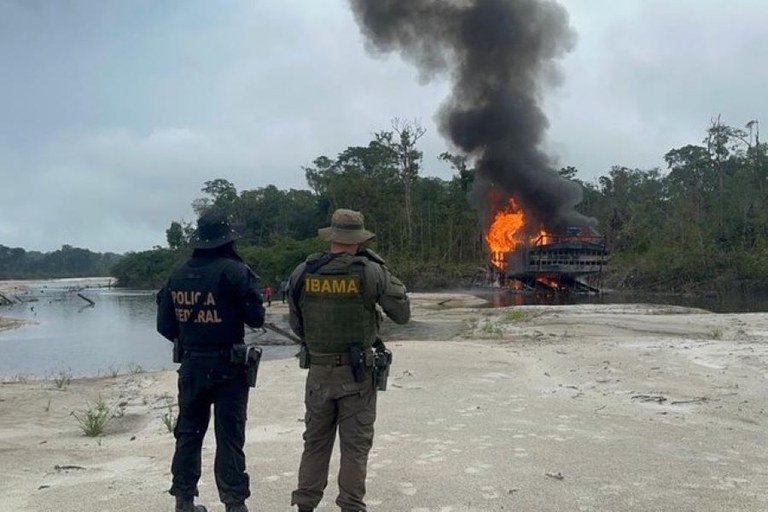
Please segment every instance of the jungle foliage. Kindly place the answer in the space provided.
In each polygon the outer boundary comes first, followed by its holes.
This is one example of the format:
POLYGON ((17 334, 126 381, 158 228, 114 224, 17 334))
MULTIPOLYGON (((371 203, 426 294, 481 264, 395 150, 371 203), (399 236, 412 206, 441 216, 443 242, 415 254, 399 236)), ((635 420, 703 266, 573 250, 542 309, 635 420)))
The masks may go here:
POLYGON ((632 288, 687 290, 723 288, 768 282, 768 145, 759 140, 759 125, 754 120, 741 129, 722 124, 719 119, 712 122, 701 144, 672 149, 663 157, 668 167, 663 173, 660 169, 643 170, 615 166, 595 183, 583 183, 585 195, 580 208, 584 213, 595 216, 613 254, 609 285, 632 288))
MULTIPOLYGON (((328 224, 332 211, 340 206, 364 211, 367 227, 378 235, 372 249, 380 252, 411 289, 465 285, 488 260, 477 212, 469 203, 468 194, 473 182, 473 172, 466 158, 445 153, 440 158, 452 166, 455 174, 448 180, 423 175, 424 162, 417 144, 424 130, 416 124, 395 122, 392 130, 375 133, 368 145, 348 147, 334 158, 320 156, 304 169, 308 190, 283 190, 271 185, 250 190, 239 190, 223 177, 205 182, 193 206, 197 213, 216 205, 244 224, 244 239, 238 243, 239 251, 267 285, 275 286, 307 255, 326 247, 316 236, 317 229, 328 224)), ((728 126, 715 119, 706 130, 703 142, 672 149, 665 155, 666 169, 637 169, 615 166, 605 175, 591 182, 579 179, 579 171, 571 166, 561 169, 560 174, 583 185, 584 198, 578 209, 583 213, 597 218, 599 231, 605 237, 612 256, 606 283, 611 287, 687 290, 768 282, 768 145, 760 141, 757 121, 750 122, 743 129, 728 126)), ((174 220, 167 231, 168 248, 129 254, 111 269, 122 285, 156 287, 190 254, 186 246, 194 226, 174 220)), ((39 277, 44 270, 55 276, 75 275, 87 266, 62 264, 62 255, 73 256, 76 249, 65 246, 54 258, 27 252, 33 264, 25 276, 39 277)), ((6 276, 12 250, 18 260, 19 249, 0 247, 0 276, 6 276)), ((102 265, 115 255, 102 255, 102 265)))
POLYGON ((0 279, 29 279, 101 276, 109 275, 111 268, 121 259, 120 255, 112 253, 95 253, 89 250, 65 245, 58 250, 46 253, 34 251, 27 251, 23 248, 0 245, 0 279))
MULTIPOLYGON (((242 255, 267 284, 275 285, 309 253, 325 248, 316 237, 317 228, 327 225, 331 212, 340 206, 364 211, 367 227, 377 233, 374 249, 386 256, 391 266, 414 288, 463 285, 488 261, 477 213, 467 199, 474 177, 466 158, 445 153, 440 158, 451 164, 455 172, 450 180, 420 175, 424 164, 416 143, 424 131, 416 124, 396 123, 393 130, 377 133, 367 146, 348 147, 335 158, 321 156, 304 169, 309 190, 281 190, 274 186, 238 191, 232 183, 220 178, 204 183, 203 196, 192 203, 198 213, 212 206, 220 207, 245 224, 245 238, 240 244, 242 255)), ((682 289, 747 282, 768 282, 768 145, 759 141, 758 122, 750 122, 743 130, 714 121, 707 130, 701 144, 672 149, 664 157, 668 169, 635 169, 617 166, 593 182, 579 180, 577 168, 562 168, 560 174, 581 184, 585 192, 579 211, 596 218, 613 256, 606 282, 613 287, 682 289)), ((172 267, 186 256, 185 245, 193 229, 192 225, 173 222, 166 233, 170 248, 130 255, 112 272, 123 284, 159 284, 172 267)))

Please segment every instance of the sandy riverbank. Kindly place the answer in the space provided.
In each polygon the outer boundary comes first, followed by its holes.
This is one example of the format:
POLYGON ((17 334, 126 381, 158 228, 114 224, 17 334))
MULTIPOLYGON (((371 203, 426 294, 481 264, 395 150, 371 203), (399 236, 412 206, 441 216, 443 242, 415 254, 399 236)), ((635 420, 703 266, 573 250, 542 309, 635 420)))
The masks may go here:
MULTIPOLYGON (((385 512, 538 511, 768 511, 768 396, 768 314, 716 314, 670 306, 617 305, 481 309, 476 298, 456 295, 415 294, 414 321, 404 328, 385 326, 395 358, 389 390, 380 395, 376 440, 370 461, 368 501, 371 510, 385 512)), ((162 420, 175 397, 176 375, 173 371, 74 381, 60 390, 53 382, 19 382, 0 385, 0 501, 5 511, 34 512, 171 510, 169 463, 174 443, 162 420), (99 397, 123 411, 98 439, 84 437, 70 411, 81 411, 99 397)), ((304 373, 291 358, 264 362, 250 402, 246 452, 253 493, 249 506, 257 511, 287 511, 301 449, 304 373)), ((201 501, 217 512, 225 510, 217 501, 212 472, 214 441, 210 432, 205 444, 201 501)), ((334 510, 335 480, 332 476, 321 510, 334 510)))

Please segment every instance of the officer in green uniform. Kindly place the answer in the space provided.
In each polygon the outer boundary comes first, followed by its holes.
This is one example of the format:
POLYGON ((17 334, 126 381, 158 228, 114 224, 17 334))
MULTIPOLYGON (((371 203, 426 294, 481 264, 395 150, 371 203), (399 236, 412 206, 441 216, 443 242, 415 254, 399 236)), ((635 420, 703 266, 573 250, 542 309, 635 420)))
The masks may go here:
POLYGON ((234 241, 241 237, 230 225, 225 214, 219 210, 202 214, 190 244, 194 250, 191 258, 182 266, 175 270, 158 296, 157 329, 167 339, 174 342, 174 360, 180 363, 178 385, 179 416, 174 431, 176 445, 172 465, 173 483, 169 492, 176 497, 176 512, 205 512, 205 507, 194 504, 194 497, 198 495, 197 483, 201 475, 201 451, 213 404, 216 445, 214 471, 220 498, 228 512, 248 512, 245 502, 250 495, 249 482, 244 452, 245 432, 249 386, 246 368, 236 354, 244 352, 244 324, 258 328, 264 323, 264 311, 256 277, 245 264, 234 248, 234 241))
POLYGON ((364 229, 364 218, 360 212, 340 208, 333 213, 331 226, 318 231, 320 237, 330 242, 330 251, 312 255, 293 271, 290 281, 289 308, 291 329, 304 340, 308 350, 309 368, 305 391, 305 420, 304 447, 298 475, 298 488, 292 493, 292 505, 297 505, 300 512, 312 511, 321 500, 328 480, 329 464, 337 429, 340 441, 339 494, 335 503, 345 512, 366 512, 364 498, 368 455, 372 446, 376 413, 376 392, 372 369, 379 322, 378 305, 391 320, 404 325, 410 318, 410 305, 404 284, 389 272, 382 259, 370 250, 360 250, 360 245, 372 239, 374 234, 364 229))

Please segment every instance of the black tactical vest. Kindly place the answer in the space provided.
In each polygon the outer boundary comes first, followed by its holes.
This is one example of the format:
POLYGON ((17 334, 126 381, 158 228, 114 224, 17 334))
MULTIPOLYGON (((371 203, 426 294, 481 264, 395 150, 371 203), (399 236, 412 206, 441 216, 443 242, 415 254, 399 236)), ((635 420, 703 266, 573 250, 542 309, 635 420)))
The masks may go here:
POLYGON ((241 307, 237 302, 237 298, 222 283, 222 274, 227 265, 237 265, 235 261, 225 258, 191 259, 172 275, 168 285, 179 327, 179 335, 184 351, 210 351, 226 349, 237 343, 242 343, 244 335, 244 321, 241 307))
POLYGON ((299 284, 302 288, 300 306, 304 329, 304 340, 311 351, 321 353, 347 353, 351 345, 357 345, 366 350, 372 346, 376 336, 376 319, 375 304, 370 304, 363 293, 365 288, 365 258, 359 258, 346 267, 339 268, 334 265, 325 265, 311 273, 304 274, 304 282, 299 284))

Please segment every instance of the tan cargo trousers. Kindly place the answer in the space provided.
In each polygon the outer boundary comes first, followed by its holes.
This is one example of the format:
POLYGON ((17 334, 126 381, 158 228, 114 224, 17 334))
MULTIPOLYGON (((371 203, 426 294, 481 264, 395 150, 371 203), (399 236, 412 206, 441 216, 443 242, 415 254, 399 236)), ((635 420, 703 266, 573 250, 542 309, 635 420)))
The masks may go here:
POLYGON ((368 454, 372 446, 376 413, 376 395, 370 369, 366 373, 366 378, 361 384, 354 381, 350 366, 310 365, 305 391, 305 418, 304 447, 298 475, 298 488, 292 493, 292 504, 304 509, 315 509, 321 500, 328 481, 329 464, 338 427, 340 443, 340 468, 338 478, 339 494, 335 502, 343 511, 366 512, 364 501, 368 454))

